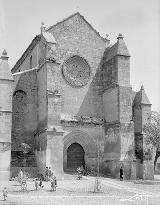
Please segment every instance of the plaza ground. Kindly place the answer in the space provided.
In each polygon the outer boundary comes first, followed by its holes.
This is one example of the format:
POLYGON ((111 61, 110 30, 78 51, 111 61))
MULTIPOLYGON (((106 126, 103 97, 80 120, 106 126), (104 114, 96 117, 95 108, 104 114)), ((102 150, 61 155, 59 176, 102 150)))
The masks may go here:
POLYGON ((59 180, 57 190, 56 192, 51 192, 50 186, 50 182, 43 182, 44 188, 40 189, 36 191, 34 185, 34 181, 27 181, 27 191, 21 191, 20 185, 15 181, 5 182, 1 182, 0 187, 0 194, 4 186, 6 186, 8 190, 8 197, 7 202, 3 201, 2 193, 0 196, 0 204, 13 205, 32 205, 30 204, 39 205, 73 205, 111 205, 133 205, 137 204, 144 205, 160 205, 160 176, 155 176, 155 181, 140 181, 142 180, 134 181, 120 181, 116 179, 104 178, 100 178, 101 184, 101 191, 97 193, 94 192, 95 182, 95 177, 85 177, 81 180, 77 180, 75 175, 65 175, 64 180, 59 180))

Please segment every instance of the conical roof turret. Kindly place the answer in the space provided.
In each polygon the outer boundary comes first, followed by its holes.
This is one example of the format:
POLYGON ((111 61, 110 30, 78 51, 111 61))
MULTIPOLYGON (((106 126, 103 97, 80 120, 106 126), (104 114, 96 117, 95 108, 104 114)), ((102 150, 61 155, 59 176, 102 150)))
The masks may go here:
POLYGON ((6 50, 4 50, 0 58, 0 80, 9 80, 13 81, 14 80, 12 75, 11 70, 8 63, 8 58, 6 50))
POLYGON ((115 46, 116 55, 121 55, 130 57, 130 54, 126 45, 123 39, 124 38, 122 34, 120 32, 117 38, 117 41, 115 45, 115 46))
POLYGON ((142 84, 140 91, 136 93, 135 99, 134 100, 134 104, 135 106, 142 105, 151 105, 151 104, 144 89, 144 87, 142 84))
POLYGON ((107 47, 104 55, 106 59, 107 60, 108 60, 115 56, 123 56, 130 57, 130 54, 124 40, 122 39, 124 38, 122 34, 120 32, 117 38, 117 42, 112 46, 107 47))

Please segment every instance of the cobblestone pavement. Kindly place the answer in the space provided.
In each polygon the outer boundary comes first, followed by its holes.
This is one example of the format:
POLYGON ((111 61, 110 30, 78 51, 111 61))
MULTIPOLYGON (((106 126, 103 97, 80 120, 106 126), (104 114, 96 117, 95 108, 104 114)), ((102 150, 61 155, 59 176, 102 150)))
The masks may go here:
POLYGON ((0 195, 0 204, 13 205, 29 205, 33 204, 38 205, 71 205, 110 205, 108 204, 115 205, 159 205, 160 203, 160 191, 158 194, 158 189, 160 190, 160 183, 155 185, 153 184, 149 185, 144 183, 139 183, 137 187, 137 183, 129 182, 121 182, 115 179, 101 178, 101 192, 97 193, 94 193, 95 179, 94 177, 88 177, 81 180, 77 180, 73 178, 58 181, 58 187, 56 192, 50 192, 50 182, 44 182, 44 188, 37 191, 35 190, 33 181, 28 182, 27 191, 22 191, 18 183, 16 182, 0 183, 0 194, 4 186, 6 186, 9 192, 7 202, 2 202, 2 195, 0 195), (147 201, 147 197, 143 196, 146 194, 148 195, 148 203, 147 201))

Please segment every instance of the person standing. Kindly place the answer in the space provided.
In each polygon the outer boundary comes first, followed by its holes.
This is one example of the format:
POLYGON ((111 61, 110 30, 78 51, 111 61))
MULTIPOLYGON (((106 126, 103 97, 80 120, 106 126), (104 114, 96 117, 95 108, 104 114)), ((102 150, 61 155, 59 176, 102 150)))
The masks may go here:
POLYGON ((7 198, 8 192, 6 187, 5 186, 3 190, 2 190, 4 201, 7 201, 7 198))
POLYGON ((41 188, 45 187, 42 185, 42 178, 40 176, 39 187, 41 188))
POLYGON ((19 173, 21 180, 23 177, 23 172, 21 168, 19 173))
POLYGON ((38 189, 38 184, 39 186, 38 179, 36 177, 35 182, 35 187, 37 191, 38 189))
POLYGON ((123 180, 124 171, 122 165, 120 168, 120 181, 124 181, 123 180))
POLYGON ((54 174, 52 169, 50 168, 52 167, 49 167, 49 170, 48 173, 50 179, 54 174))
POLYGON ((49 177, 49 171, 48 167, 46 167, 45 174, 45 180, 48 181, 49 177))
POLYGON ((57 184, 57 180, 55 175, 53 174, 51 177, 51 191, 56 191, 57 184))
POLYGON ((23 175, 24 175, 22 170, 21 168, 18 174, 18 181, 21 185, 23 179, 23 175))

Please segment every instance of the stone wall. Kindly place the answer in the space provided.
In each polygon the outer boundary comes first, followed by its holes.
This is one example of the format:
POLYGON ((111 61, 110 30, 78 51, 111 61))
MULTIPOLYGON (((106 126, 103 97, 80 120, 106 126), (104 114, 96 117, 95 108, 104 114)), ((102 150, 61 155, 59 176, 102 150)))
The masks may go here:
POLYGON ((134 127, 132 122, 130 123, 124 123, 110 124, 106 124, 105 136, 104 153, 103 163, 103 167, 102 169, 104 174, 110 176, 114 177, 119 178, 119 172, 120 166, 123 166, 125 173, 125 178, 127 179, 134 178, 135 180, 136 169, 136 165, 134 161, 135 157, 134 156, 135 152, 134 139, 134 127))
POLYGON ((119 104, 118 99, 118 87, 116 88, 111 88, 106 90, 103 94, 103 106, 104 114, 106 122, 115 122, 119 120, 119 115, 118 102, 119 104))
POLYGON ((62 103, 63 105, 62 111, 65 113, 69 113, 74 115, 78 114, 79 115, 97 116, 102 116, 102 100, 99 96, 99 89, 100 87, 98 79, 98 71, 105 47, 105 42, 81 17, 78 14, 73 17, 67 20, 62 23, 58 24, 50 29, 49 30, 54 36, 57 43, 56 51, 53 53, 53 57, 61 65, 53 65, 49 64, 47 71, 48 71, 47 78, 47 90, 53 90, 57 89, 61 92, 63 101, 62 103), (89 81, 87 85, 80 88, 76 88, 68 84, 62 75, 62 63, 70 57, 77 55, 85 59, 89 65, 91 69, 91 76, 89 81))
POLYGON ((126 56, 117 56, 115 62, 115 63, 117 70, 118 74, 117 72, 118 76, 118 84, 122 86, 130 86, 130 58, 126 56))
POLYGON ((12 159, 12 170, 14 175, 16 174, 16 170, 18 170, 17 164, 21 167, 22 166, 29 166, 31 173, 34 175, 36 167, 37 165, 39 168, 40 173, 45 169, 45 157, 46 141, 44 142, 45 138, 41 137, 40 133, 46 129, 47 125, 47 107, 46 70, 45 66, 41 65, 45 62, 46 49, 44 41, 41 41, 36 43, 32 42, 25 54, 26 56, 17 67, 13 72, 23 71, 22 72, 14 74, 15 83, 14 87, 13 104, 13 114, 12 141, 12 152, 13 150, 12 159), (17 157, 15 160, 16 152, 22 150, 21 144, 24 143, 29 144, 31 153, 30 156, 31 159, 24 165, 23 161, 18 163, 17 162, 17 157), (35 67, 40 68, 36 70, 26 71, 35 67), (36 146, 44 143, 44 146, 42 147, 36 146), (16 94, 20 92, 22 94, 16 94), (33 167, 33 172, 31 169, 33 167))
POLYGON ((43 130, 47 128, 47 112, 48 114, 47 107, 47 80, 46 76, 47 70, 46 72, 46 67, 45 65, 37 71, 37 95, 38 99, 37 104, 37 132, 43 131, 43 130))
POLYGON ((12 131, 12 150, 17 150, 21 149, 21 143, 24 142, 30 145, 32 150, 33 148, 34 150, 34 133, 36 132, 37 126, 37 78, 36 71, 31 71, 33 72, 24 73, 17 76, 18 79, 15 88, 13 96, 13 117, 12 122, 13 120, 12 131))
POLYGON ((71 56, 76 55, 80 55, 80 56, 85 58, 91 67, 92 69, 93 74, 95 74, 96 70, 103 55, 105 48, 105 41, 95 31, 85 20, 83 20, 85 19, 78 14, 50 28, 48 31, 52 33, 57 43, 57 48, 54 54, 54 56, 57 60, 58 62, 62 62, 66 59, 67 59, 71 56))
POLYGON ((142 129, 142 112, 140 107, 133 107, 134 117, 133 115, 134 119, 133 117, 134 121, 134 129, 135 133, 141 133, 142 129))
POLYGON ((131 94, 132 92, 132 88, 130 87, 119 86, 119 118, 120 122, 125 123, 130 123, 130 122, 132 119, 132 98, 131 94))

